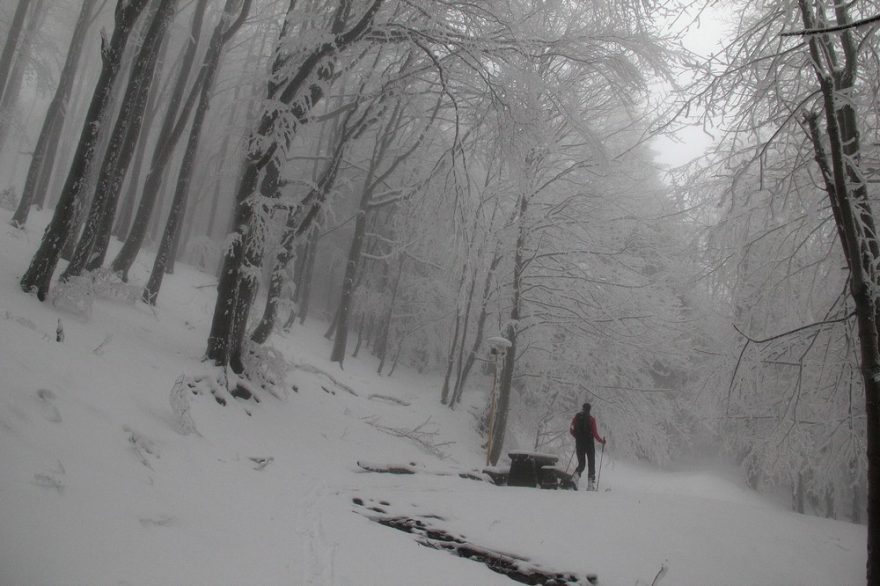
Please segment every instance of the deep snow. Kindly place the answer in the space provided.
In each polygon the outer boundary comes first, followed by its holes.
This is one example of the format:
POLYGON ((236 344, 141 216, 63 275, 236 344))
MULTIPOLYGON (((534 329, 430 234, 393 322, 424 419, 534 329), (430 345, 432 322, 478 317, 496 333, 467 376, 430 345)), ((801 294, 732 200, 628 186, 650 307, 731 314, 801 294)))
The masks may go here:
MULTIPOLYGON (((439 404, 439 380, 399 368, 392 378, 376 376, 372 358, 347 359, 344 371, 326 361, 331 347, 316 320, 269 341, 292 363, 315 368, 290 368, 287 383, 298 388, 281 401, 264 394, 260 405, 234 399, 224 408, 207 395, 193 397, 191 411, 198 434, 177 433, 168 396, 178 376, 215 373, 201 359, 214 300, 213 277, 182 265, 165 279, 156 312, 144 305, 98 300, 88 321, 21 292, 17 283, 37 245, 48 214, 34 212, 25 233, 8 227, 9 211, 0 210, 0 563, 0 585, 206 584, 301 585, 502 585, 514 583, 479 563, 416 544, 414 536, 371 522, 369 506, 394 514, 414 516, 478 545, 525 558, 547 570, 598 574, 601 585, 650 585, 663 565, 668 571, 656 582, 665 586, 742 585, 863 585, 866 533, 863 526, 795 514, 732 482, 708 473, 666 473, 626 464, 606 451, 599 493, 503 487, 457 477, 454 472, 480 468, 483 460, 473 414, 482 398, 472 391, 469 405, 453 413, 439 404), (357 462, 414 463, 423 471, 410 476, 367 473, 357 467, 357 462), (435 451, 381 430, 382 426, 399 430, 419 428, 435 451), (314 369, 322 370, 357 393, 353 396, 314 369), (57 318, 62 319, 66 340, 56 343, 57 318)), ((149 264, 143 255, 131 274, 136 283, 145 280, 149 264)))

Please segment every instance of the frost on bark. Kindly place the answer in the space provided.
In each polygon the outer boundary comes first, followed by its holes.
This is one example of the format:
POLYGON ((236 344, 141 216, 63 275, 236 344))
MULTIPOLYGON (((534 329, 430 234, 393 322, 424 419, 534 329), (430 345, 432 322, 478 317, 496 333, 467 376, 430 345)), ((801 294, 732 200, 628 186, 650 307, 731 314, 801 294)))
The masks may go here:
POLYGON ((84 270, 93 270, 99 267, 106 251, 106 243, 109 239, 121 185, 130 162, 142 124, 150 87, 154 74, 165 32, 173 16, 177 0, 160 0, 160 4, 151 22, 134 62, 119 114, 104 158, 88 216, 71 260, 61 277, 62 281, 78 275, 84 270))
MULTIPOLYGON (((868 470, 868 495, 867 584, 880 583, 880 342, 878 338, 880 321, 880 273, 878 267, 880 256, 874 212, 869 202, 867 186, 860 168, 861 150, 859 131, 860 123, 851 96, 857 78, 858 50, 850 28, 836 33, 843 57, 838 61, 838 53, 828 36, 811 36, 808 42, 812 64, 821 91, 826 133, 829 148, 830 164, 824 165, 819 141, 814 141, 820 168, 825 166, 826 187, 850 273, 849 286, 854 305, 858 331, 861 371, 865 392, 866 435, 868 470)), ((804 0, 798 0, 805 29, 816 29, 818 24, 813 6, 804 0)), ((836 4, 834 10, 838 25, 847 25, 851 21, 846 4, 836 4)), ((815 122, 810 126, 812 133, 816 130, 815 122)))
POLYGON ((288 264, 294 255, 294 245, 304 233, 311 229, 328 193, 334 186, 347 142, 354 132, 343 131, 338 138, 336 146, 327 167, 315 186, 288 214, 288 219, 271 274, 266 304, 262 318, 251 336, 252 341, 259 344, 264 343, 273 330, 277 314, 278 304, 287 275, 286 270, 288 264))
POLYGON ((82 205, 82 190, 93 161, 100 127, 104 119, 114 80, 118 73, 124 49, 135 22, 147 4, 147 0, 119 0, 116 7, 114 31, 108 43, 104 38, 101 47, 102 66, 84 123, 74 157, 51 221, 45 231, 39 247, 20 283, 23 290, 35 293, 41 301, 45 299, 64 244, 76 219, 78 206, 82 205))
MULTIPOLYGON (((263 251, 263 236, 257 220, 267 202, 277 199, 279 164, 278 157, 298 125, 303 123, 311 108, 325 96, 321 82, 326 82, 333 73, 332 58, 365 36, 383 0, 373 0, 350 28, 345 31, 345 24, 351 8, 349 1, 345 0, 337 6, 330 32, 333 38, 314 47, 303 55, 297 66, 290 70, 285 70, 287 59, 280 55, 273 66, 273 76, 267 92, 267 99, 290 106, 289 119, 284 121, 289 127, 286 140, 275 136, 276 127, 281 121, 276 110, 264 113, 251 137, 251 151, 248 155, 236 198, 234 228, 229 238, 217 289, 218 294, 205 356, 219 365, 230 365, 237 374, 243 371, 241 352, 248 314, 256 292, 257 278, 263 251), (318 83, 313 80, 312 75, 317 75, 318 83)), ((282 31, 282 39, 289 33, 287 24, 282 31)))
MULTIPOLYGON (((518 327, 521 316, 523 273, 525 269, 526 241, 527 237, 526 216, 531 193, 522 193, 519 198, 517 220, 517 236, 514 252, 513 272, 511 284, 512 294, 509 321, 502 336, 510 342, 498 382, 497 401, 490 411, 489 444, 488 461, 492 466, 496 465, 501 456, 504 443, 514 373, 516 368, 518 327)), ((532 165, 527 164, 527 168, 533 168, 532 165)))

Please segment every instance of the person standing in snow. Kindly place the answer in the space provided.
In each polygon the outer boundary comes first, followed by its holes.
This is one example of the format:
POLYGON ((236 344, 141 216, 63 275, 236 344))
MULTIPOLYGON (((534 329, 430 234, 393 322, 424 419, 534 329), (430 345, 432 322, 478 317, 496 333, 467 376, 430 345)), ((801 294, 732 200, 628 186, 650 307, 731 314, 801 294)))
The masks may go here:
POLYGON ((575 438, 578 466, 573 476, 574 483, 578 482, 586 465, 588 469, 588 483, 587 490, 595 490, 595 441, 605 445, 606 440, 598 434, 596 419, 591 414, 591 403, 584 403, 582 410, 573 417, 570 426, 570 434, 575 438))

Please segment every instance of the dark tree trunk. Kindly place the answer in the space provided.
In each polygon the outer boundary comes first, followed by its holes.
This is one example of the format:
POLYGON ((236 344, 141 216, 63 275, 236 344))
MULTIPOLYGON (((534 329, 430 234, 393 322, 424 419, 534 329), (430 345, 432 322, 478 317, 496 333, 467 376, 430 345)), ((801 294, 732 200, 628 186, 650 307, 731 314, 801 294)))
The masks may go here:
MULTIPOLYGON (((259 269, 263 248, 262 237, 251 229, 254 212, 249 198, 258 186, 258 176, 263 173, 263 179, 259 185, 262 196, 269 199, 277 198, 278 164, 275 157, 279 144, 275 143, 249 155, 236 200, 234 243, 227 248, 218 286, 218 294, 205 357, 220 365, 230 365, 234 372, 240 373, 242 368, 240 352, 242 348, 248 310, 254 298, 256 282, 252 274, 259 269)), ((316 72, 319 82, 328 81, 334 69, 325 61, 358 40, 365 34, 383 0, 373 0, 358 22, 347 31, 343 32, 344 21, 349 11, 349 1, 344 0, 337 8, 331 32, 334 38, 316 47, 306 56, 292 77, 276 78, 269 85, 267 97, 292 106, 294 123, 301 124, 311 108, 324 97, 323 84, 312 82, 312 75, 316 72), (295 101, 305 89, 308 93, 308 99, 295 101)), ((253 144, 271 135, 276 121, 276 114, 265 113, 253 135, 253 144)), ((273 73, 277 74, 284 60, 279 57, 273 66, 273 73)), ((282 31, 282 37, 288 34, 286 25, 282 31)))
MULTIPOLYGON (((455 320, 454 329, 452 334, 450 347, 447 356, 447 361, 441 393, 441 404, 446 405, 450 400, 449 396, 451 376, 455 362, 455 357, 459 342, 459 333, 461 326, 462 316, 459 310, 457 311, 455 320)), ((448 405, 452 406, 451 401, 448 405)))
POLYGON ((335 333, 339 316, 339 307, 337 306, 332 319, 327 329, 324 334, 324 337, 329 340, 332 340, 335 333))
POLYGON ((402 107, 399 101, 395 106, 379 136, 366 173, 351 243, 346 263, 343 279, 334 339, 330 360, 339 363, 341 368, 345 358, 350 315, 357 283, 356 279, 360 266, 366 231, 370 203, 379 178, 384 178, 388 173, 378 174, 378 167, 387 154, 401 121, 402 107))
POLYGON ((388 351, 393 316, 393 312, 397 299, 405 261, 405 255, 401 254, 398 264, 398 268, 393 287, 391 296, 386 313, 382 322, 382 334, 378 342, 377 354, 380 360, 377 370, 377 374, 381 374, 384 367, 388 351))
POLYGON ((58 145, 58 141, 64 122, 72 86, 76 73, 91 15, 97 0, 84 0, 74 30, 56 90, 50 103, 33 154, 19 205, 12 219, 12 226, 23 227, 27 220, 31 205, 38 199, 42 204, 46 196, 42 193, 35 197, 40 177, 50 175, 58 145))
POLYGON ((349 252, 342 284, 342 290, 335 323, 334 344, 330 358, 331 362, 337 362, 342 366, 344 361, 346 349, 349 317, 354 297, 356 275, 360 265, 360 259, 365 236, 367 219, 366 214, 366 204, 369 200, 369 193, 366 198, 362 198, 362 204, 355 223, 354 232, 349 252))
POLYGON ((178 175, 173 201, 149 279, 143 293, 143 299, 147 304, 155 305, 176 234, 179 228, 189 192, 190 181, 198 149, 203 124, 209 108, 212 88, 224 46, 241 26, 249 11, 251 2, 247 0, 242 4, 240 13, 234 22, 230 23, 236 0, 227 0, 223 17, 214 30, 200 75, 202 79, 198 102, 178 175))
POLYGON ((121 241, 125 240, 131 227, 132 218, 137 197, 141 182, 142 169, 144 164, 146 147, 149 142, 154 119, 159 109, 157 102, 163 91, 160 81, 168 48, 168 43, 163 43, 154 79, 151 84, 147 101, 145 116, 145 120, 142 126, 145 130, 139 134, 134 159, 134 165, 123 184, 124 190, 121 201, 121 206, 114 224, 112 235, 121 241))
POLYGON ((109 238, 121 186, 135 148, 142 124, 144 112, 165 32, 174 14, 174 8, 177 0, 159 0, 159 5, 138 51, 103 163, 88 216, 71 261, 61 276, 62 280, 78 275, 84 270, 93 270, 101 266, 109 238))
POLYGON ((146 4, 146 0, 119 0, 116 8, 114 29, 110 42, 102 46, 102 67, 84 124, 73 161, 52 219, 43 236, 41 243, 20 283, 23 290, 35 292, 40 301, 45 300, 53 273, 57 265, 62 247, 68 236, 80 204, 82 187, 92 163, 99 131, 119 67, 126 42, 134 24, 146 4))
POLYGON ((301 281, 297 281, 297 299, 300 325, 303 324, 308 314, 310 302, 313 279, 314 269, 317 253, 317 248, 320 237, 320 234, 317 228, 313 228, 309 235, 307 246, 307 254, 303 274, 301 281))
MULTIPOLYGON (((148 169, 134 221, 122 247, 111 265, 111 270, 121 275, 125 282, 128 278, 128 271, 136 258, 145 238, 150 219, 154 212, 156 200, 169 162, 188 118, 199 84, 195 83, 190 97, 181 111, 181 105, 189 78, 199 41, 207 0, 198 0, 193 17, 189 38, 175 83, 168 101, 168 107, 154 147, 151 163, 148 169)), ((137 186, 133 180, 131 189, 136 190, 137 186)))
MULTIPOLYGON (((215 178, 211 192, 212 196, 207 226, 205 232, 208 238, 215 238, 216 227, 223 183, 229 181, 229 174, 227 170, 229 163, 228 159, 229 147, 232 142, 228 137, 224 141, 214 174, 215 178)), ((256 53, 256 36, 252 37, 244 63, 244 73, 248 73, 255 64, 259 65, 260 59, 263 53, 268 35, 263 35, 263 39, 259 54, 256 53)), ((232 102, 226 124, 226 128, 233 128, 238 110, 239 99, 243 84, 237 84, 233 92, 232 102)))
POLYGON ((262 318, 251 337, 252 341, 261 344, 265 342, 273 329, 277 310, 277 303, 287 276, 286 271, 287 266, 293 256, 294 245, 298 238, 309 229, 320 210, 328 192, 333 188, 342 159, 347 138, 343 132, 339 138, 332 157, 327 168, 315 186, 295 208, 289 212, 286 230, 283 236, 270 279, 266 305, 262 318))
POLYGON ((517 338, 518 333, 516 325, 521 320, 521 290, 523 273, 525 266, 524 254, 526 239, 526 229, 525 222, 529 199, 529 195, 523 193, 520 197, 517 219, 519 226, 514 254, 514 260, 512 280, 512 294, 510 320, 503 335, 510 343, 498 383, 497 400, 490 415, 489 445, 488 460, 492 467, 496 465, 502 453, 506 431, 513 377, 516 364, 517 338))
MULTIPOLYGON (((39 208, 47 207, 54 208, 59 199, 66 176, 62 177, 62 171, 69 167, 77 137, 77 131, 72 128, 53 128, 53 137, 48 143, 57 144, 57 148, 49 150, 38 180, 34 200, 34 204, 39 208)), ((80 67, 83 73, 75 75, 69 106, 66 110, 65 122, 69 114, 86 110, 87 102, 90 98, 86 82, 90 72, 88 71, 92 64, 88 59, 80 59, 80 67)))
MULTIPOLYGON (((856 43, 850 29, 838 33, 843 50, 843 62, 837 62, 836 53, 828 50, 831 40, 825 35, 810 36, 808 43, 813 67, 820 87, 830 158, 830 177, 826 177, 826 188, 833 208, 836 204, 835 219, 850 271, 849 286, 854 305, 859 342, 860 364, 865 393, 866 439, 868 475, 867 584, 880 584, 880 344, 878 328, 880 321, 880 309, 874 292, 880 287, 880 276, 877 268, 880 256, 876 227, 866 185, 857 167, 861 154, 859 131, 853 102, 847 98, 855 84, 858 62, 856 43)), ((805 0, 798 0, 804 24, 807 29, 815 28, 817 24, 812 5, 805 0)), ((837 25, 847 25, 850 21, 846 4, 836 4, 837 25)), ((824 158, 819 141, 814 140, 817 159, 824 158)))

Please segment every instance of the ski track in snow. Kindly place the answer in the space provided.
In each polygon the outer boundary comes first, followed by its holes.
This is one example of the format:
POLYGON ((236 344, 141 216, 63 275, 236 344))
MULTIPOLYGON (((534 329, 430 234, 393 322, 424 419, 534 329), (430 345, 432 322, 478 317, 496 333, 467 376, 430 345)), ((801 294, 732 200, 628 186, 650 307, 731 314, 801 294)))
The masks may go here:
POLYGON ((324 510, 323 498, 327 491, 326 484, 305 476, 304 480, 306 487, 304 492, 298 495, 300 503, 297 514, 297 532, 300 536, 303 568, 301 576, 303 586, 317 586, 325 584, 335 584, 334 568, 337 545, 329 540, 322 519, 320 511, 324 510))

